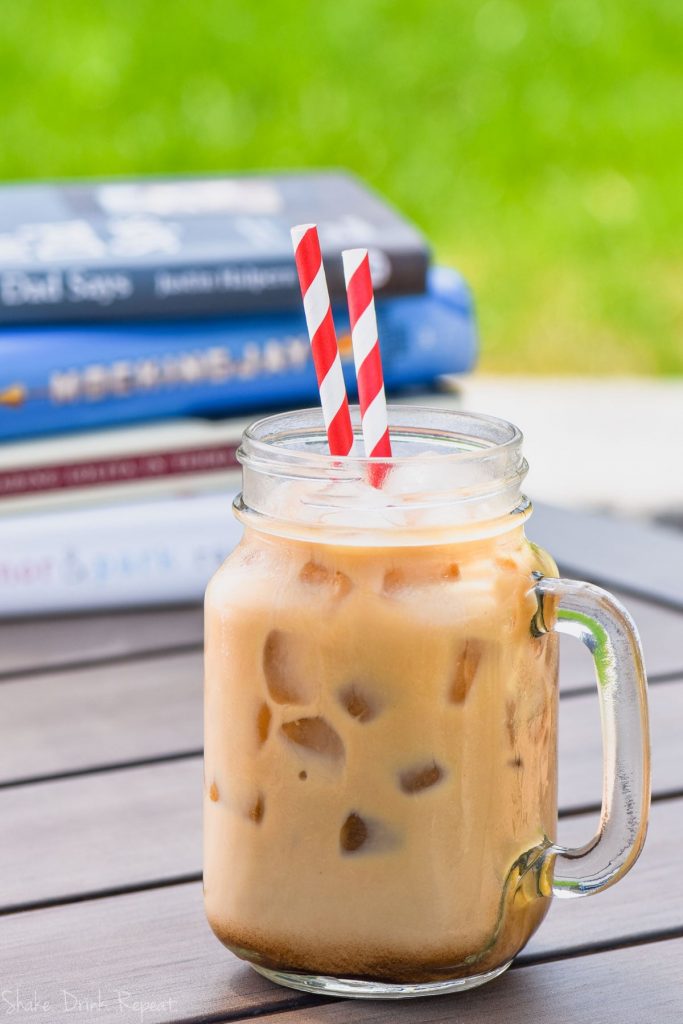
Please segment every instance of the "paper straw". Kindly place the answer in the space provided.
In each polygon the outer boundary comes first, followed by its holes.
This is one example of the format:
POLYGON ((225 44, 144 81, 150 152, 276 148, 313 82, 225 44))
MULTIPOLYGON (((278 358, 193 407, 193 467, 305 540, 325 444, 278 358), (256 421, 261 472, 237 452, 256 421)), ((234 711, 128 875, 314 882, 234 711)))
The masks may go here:
POLYGON ((342 252, 352 337, 352 343, 358 386, 359 403, 365 452, 367 457, 391 457, 392 453, 388 424, 388 420, 372 282, 367 249, 351 249, 342 252))
POLYGON ((291 233, 302 296, 323 414, 331 454, 344 456, 349 454, 353 445, 353 432, 336 334, 333 322, 329 294, 324 271, 317 228, 315 224, 305 224, 292 227, 291 233))

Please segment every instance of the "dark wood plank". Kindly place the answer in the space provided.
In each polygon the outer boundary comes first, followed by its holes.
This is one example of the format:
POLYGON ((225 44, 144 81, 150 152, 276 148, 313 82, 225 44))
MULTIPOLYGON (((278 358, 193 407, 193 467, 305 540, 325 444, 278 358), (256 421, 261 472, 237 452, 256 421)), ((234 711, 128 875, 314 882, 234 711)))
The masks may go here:
POLYGON ((268 1016, 269 1024, 415 1024, 453 1024, 459 1022, 470 1024, 551 1024, 677 1024, 683 1017, 683 940, 675 939, 652 945, 633 947, 534 967, 512 970, 496 981, 474 991, 413 1003, 394 1003, 342 1001, 268 1016))
POLYGON ((0 678, 12 674, 111 659, 121 660, 137 654, 202 644, 203 610, 197 605, 192 607, 114 611, 83 616, 77 615, 4 621, 0 623, 0 678))
POLYGON ((142 1024, 159 1024, 172 1021, 195 1022, 250 1015, 252 1011, 295 1005, 306 999, 269 983, 224 949, 210 932, 203 915, 201 886, 197 883, 20 914, 0 921, 2 940, 2 988, 11 999, 16 991, 27 1002, 35 993, 52 1005, 47 1013, 26 1011, 13 1014, 8 1020, 57 1022, 72 1019, 85 1022, 140 1022, 140 1013, 120 1006, 118 992, 128 993, 125 1002, 156 1002, 158 1008, 145 1011, 142 1024), (102 1001, 97 1010, 66 1013, 64 991, 82 1000, 102 1001))
MULTIPOLYGON (((201 758, 193 758, 132 769, 120 769, 63 780, 9 788, 0 791, 0 820, 11 825, 12 842, 0 846, 0 875, 4 880, 5 901, 13 906, 31 900, 48 900, 120 886, 129 886, 200 871, 201 758), (49 871, 44 865, 48 855, 49 871)), ((599 738, 599 717, 594 696, 585 696, 562 702, 561 715, 560 808, 570 810, 599 805, 601 794, 601 756, 599 738)), ((660 685, 651 692, 654 792, 683 791, 683 763, 680 757, 680 722, 683 711, 683 682, 660 685)), ((596 811, 583 819, 582 842, 591 837, 597 817, 596 811)))
POLYGON ((202 653, 186 654, 49 674, 0 684, 0 720, 3 724, 3 743, 0 758, 0 782, 75 771, 176 754, 185 751, 202 749, 202 653))
POLYGON ((1 909, 123 887, 135 886, 195 874, 201 870, 201 826, 202 780, 201 759, 194 759, 6 789, 0 792, 0 819, 5 822, 6 840, 0 846, 1 909))
POLYGON ((683 534, 674 530, 614 517, 538 504, 529 522, 528 531, 530 538, 549 550, 565 573, 580 579, 598 582, 610 588, 615 587, 683 610, 683 534))
MULTIPOLYGON (((591 805, 599 805, 601 797, 602 757, 597 694, 561 701, 559 735, 560 759, 559 782, 559 805, 565 813, 591 805)), ((652 746, 652 788, 655 795, 683 792, 683 759, 681 755, 681 722, 683 718, 683 680, 651 687, 649 693, 650 719, 652 746)))

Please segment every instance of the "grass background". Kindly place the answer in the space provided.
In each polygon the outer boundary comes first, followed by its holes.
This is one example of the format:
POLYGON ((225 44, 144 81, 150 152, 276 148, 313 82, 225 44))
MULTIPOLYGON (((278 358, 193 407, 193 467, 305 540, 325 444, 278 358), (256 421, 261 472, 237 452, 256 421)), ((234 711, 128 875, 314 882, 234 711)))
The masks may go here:
POLYGON ((0 179, 16 178, 343 165, 353 168, 416 220, 432 240, 438 257, 460 267, 474 286, 480 314, 484 369, 498 371, 683 373, 681 73, 683 6, 679 0, 225 0, 18 0, 4 4, 0 40, 0 179))

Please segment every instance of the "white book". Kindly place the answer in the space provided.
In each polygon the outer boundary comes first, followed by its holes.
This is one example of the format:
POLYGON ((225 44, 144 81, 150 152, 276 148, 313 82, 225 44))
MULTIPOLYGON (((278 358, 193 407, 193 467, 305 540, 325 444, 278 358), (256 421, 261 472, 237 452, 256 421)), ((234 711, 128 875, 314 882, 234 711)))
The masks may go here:
POLYGON ((230 492, 202 493, 169 499, 101 507, 48 511, 38 515, 19 515, 0 519, 0 616, 6 617, 200 601, 210 577, 241 538, 242 529, 232 513, 231 504, 238 487, 230 492))

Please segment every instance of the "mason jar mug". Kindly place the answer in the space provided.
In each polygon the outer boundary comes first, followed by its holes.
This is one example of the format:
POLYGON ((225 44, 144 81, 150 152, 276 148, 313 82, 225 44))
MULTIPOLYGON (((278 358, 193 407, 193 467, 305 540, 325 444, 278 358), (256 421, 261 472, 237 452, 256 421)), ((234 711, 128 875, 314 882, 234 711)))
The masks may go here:
POLYGON ((532 510, 520 489, 526 469, 517 428, 494 418, 407 406, 389 408, 393 458, 384 461, 329 456, 320 411, 293 412, 260 420, 246 431, 240 451, 244 483, 234 511, 245 527, 242 541, 211 580, 206 594, 205 701, 205 903, 209 922, 221 942, 271 980, 306 991, 375 998, 426 995, 472 987, 500 974, 538 928, 553 896, 569 898, 600 892, 621 878, 635 862, 644 841, 649 797, 649 757, 645 678, 637 632, 628 614, 611 595, 592 585, 559 578, 553 559, 525 538, 524 525, 532 510), (599 684, 605 765, 602 818, 598 834, 578 850, 557 845, 558 633, 579 637, 593 654, 599 684))

